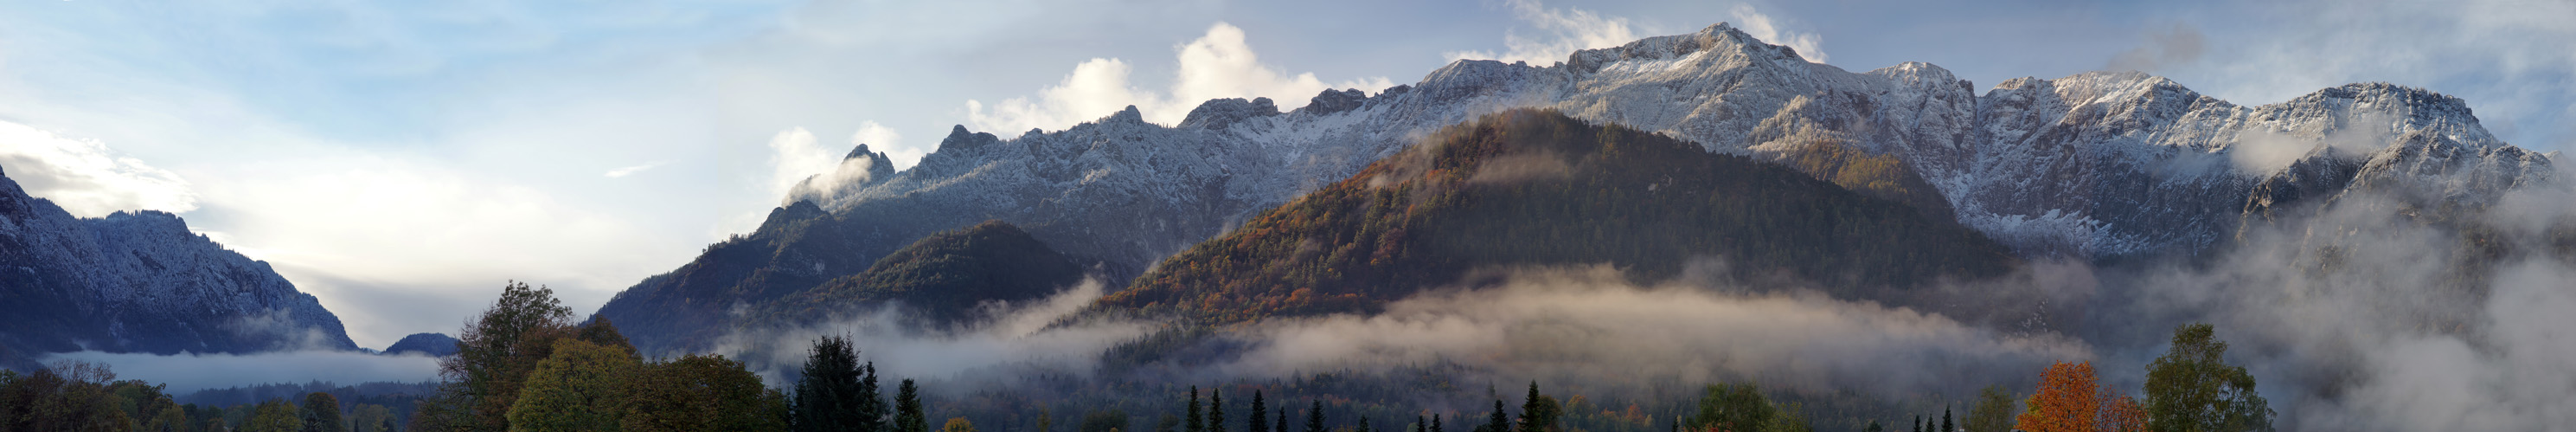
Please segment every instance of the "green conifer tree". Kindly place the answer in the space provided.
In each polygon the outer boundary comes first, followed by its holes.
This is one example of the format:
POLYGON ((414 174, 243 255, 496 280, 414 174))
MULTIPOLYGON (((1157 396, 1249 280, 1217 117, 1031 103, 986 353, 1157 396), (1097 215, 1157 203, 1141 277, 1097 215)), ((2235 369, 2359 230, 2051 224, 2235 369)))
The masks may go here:
POLYGON ((1308 416, 1307 423, 1305 427, 1305 432, 1326 432, 1324 420, 1324 416, 1320 400, 1316 400, 1311 403, 1308 416))
POLYGON ((904 379, 901 383, 896 397, 895 432, 929 432, 926 414, 922 405, 917 385, 913 379, 904 379))
POLYGON ((857 353, 846 337, 826 336, 815 341, 804 364, 800 370, 801 378, 794 386, 789 419, 790 430, 801 432, 832 432, 860 430, 861 394, 863 371, 857 360, 857 353))
POLYGON ((1226 432, 1223 398, 1219 389, 1211 389, 1207 420, 1207 432, 1226 432))
POLYGON ((1205 432, 1201 408, 1198 396, 1198 390, 1196 386, 1191 386, 1185 410, 1185 432, 1205 432))
POLYGON ((1247 427, 1247 432, 1270 432, 1268 423, 1261 414, 1269 411, 1265 405, 1264 397, 1261 391, 1256 390, 1251 406, 1249 419, 1247 427))

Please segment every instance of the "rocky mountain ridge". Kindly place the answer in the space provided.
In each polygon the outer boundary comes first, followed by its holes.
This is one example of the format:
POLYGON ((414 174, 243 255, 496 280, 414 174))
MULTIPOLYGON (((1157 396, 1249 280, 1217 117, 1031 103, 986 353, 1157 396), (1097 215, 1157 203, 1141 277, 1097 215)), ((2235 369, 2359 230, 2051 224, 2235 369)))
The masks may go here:
POLYGON ((718 247, 680 271, 648 279, 600 309, 649 347, 657 343, 654 327, 701 325, 733 304, 758 304, 849 274, 917 237, 986 220, 1008 221, 1069 255, 1098 260, 1115 281, 1278 205, 1402 150, 1440 127, 1510 108, 1552 108, 1582 120, 1642 129, 1694 142, 1709 151, 1782 161, 1838 185, 1940 212, 2003 243, 2023 257, 2099 260, 2198 253, 2223 244, 2249 220, 2354 194, 2396 191, 2469 206, 2512 186, 2549 181, 2551 159, 2495 140, 2459 99, 2391 84, 2358 84, 2329 88, 2279 104, 2245 107, 2202 95, 2167 79, 2136 73, 2092 72, 2056 79, 2010 79, 1979 95, 1972 84, 1936 66, 1914 62, 1858 73, 1804 60, 1791 48, 1764 43, 1724 23, 1690 34, 1648 38, 1618 47, 1580 51, 1551 66, 1467 60, 1450 63, 1412 84, 1377 91, 1330 90, 1285 113, 1270 99, 1209 100, 1172 127, 1148 123, 1132 108, 1058 131, 1030 130, 1009 138, 958 126, 912 169, 896 171, 878 154, 856 150, 838 172, 810 178, 783 200, 779 213, 823 222, 792 235, 767 223, 747 239, 766 239, 761 252, 720 260, 718 247))
POLYGON ((244 353, 285 349, 356 350, 337 317, 262 262, 252 260, 190 230, 179 216, 157 211, 119 212, 102 218, 78 219, 48 200, 32 197, 0 172, 0 275, 0 314, 12 318, 0 321, 0 359, 20 368, 46 353, 82 351, 172 353, 244 353))

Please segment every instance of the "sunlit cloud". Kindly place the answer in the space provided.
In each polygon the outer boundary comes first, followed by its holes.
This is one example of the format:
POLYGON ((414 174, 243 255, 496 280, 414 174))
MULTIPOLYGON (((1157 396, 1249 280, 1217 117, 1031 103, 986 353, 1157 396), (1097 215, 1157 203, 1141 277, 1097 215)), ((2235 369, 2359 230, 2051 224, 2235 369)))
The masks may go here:
POLYGON ((14 122, 0 121, 0 173, 19 184, 29 195, 50 200, 75 216, 93 218, 127 210, 154 210, 182 213, 197 209, 198 197, 178 174, 152 166, 141 160, 116 152, 100 141, 73 139, 14 122))
POLYGON ((1379 76, 1327 84, 1312 73, 1289 74, 1261 62, 1248 43, 1244 30, 1221 22, 1210 27, 1202 37, 1177 47, 1177 75, 1168 89, 1156 90, 1139 87, 1130 76, 1135 72, 1128 62, 1115 58, 1094 58, 1080 63, 1060 81, 1032 96, 1014 97, 989 105, 979 100, 967 101, 967 116, 972 127, 1010 137, 1029 129, 1053 130, 1100 118, 1132 105, 1138 108, 1146 121, 1167 125, 1178 124, 1189 111, 1209 99, 1268 97, 1284 110, 1303 106, 1322 90, 1352 88, 1373 91, 1393 86, 1394 82, 1379 76))

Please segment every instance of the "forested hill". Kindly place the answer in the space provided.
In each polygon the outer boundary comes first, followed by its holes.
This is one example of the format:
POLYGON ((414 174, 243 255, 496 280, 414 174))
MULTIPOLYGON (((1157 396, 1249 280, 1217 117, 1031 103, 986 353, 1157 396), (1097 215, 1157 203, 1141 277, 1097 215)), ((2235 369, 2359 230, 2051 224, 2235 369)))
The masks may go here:
POLYGON ((1185 316, 1209 323, 1243 322, 1269 316, 1369 311, 1423 289, 1455 283, 1470 270, 1500 266, 1610 263, 1645 281, 1672 277, 1694 259, 1721 259, 1737 275, 1790 275, 1844 294, 1917 287, 1946 277, 1972 279, 2000 276, 2018 264, 2006 248, 1972 230, 1891 200, 1861 195, 1783 166, 1717 153, 1661 135, 1622 127, 1590 125, 1552 110, 1512 110, 1440 130, 1410 150, 1371 164, 1355 175, 1263 213, 1236 230, 1177 254, 1100 303, 1103 308, 1185 316))
POLYGON ((1024 302, 1043 298, 1080 282, 1086 268, 1015 226, 998 220, 932 234, 879 260, 863 273, 833 279, 809 290, 789 295, 765 308, 755 321, 773 324, 802 324, 846 314, 865 313, 876 307, 900 302, 907 322, 927 327, 940 327, 981 320, 979 305, 985 302, 1024 302))

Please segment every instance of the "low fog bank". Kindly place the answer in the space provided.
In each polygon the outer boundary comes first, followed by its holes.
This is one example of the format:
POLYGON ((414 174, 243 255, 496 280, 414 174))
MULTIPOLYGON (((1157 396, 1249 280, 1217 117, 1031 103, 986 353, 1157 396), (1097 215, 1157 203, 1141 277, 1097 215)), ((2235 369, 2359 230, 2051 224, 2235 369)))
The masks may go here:
POLYGON ((992 319, 944 331, 916 331, 901 322, 901 304, 891 304, 809 326, 737 330, 719 339, 714 352, 743 362, 772 386, 784 387, 798 375, 812 342, 826 336, 848 336, 864 361, 874 362, 882 378, 890 383, 909 378, 948 384, 924 389, 945 392, 1012 384, 1015 379, 1034 374, 1087 374, 1096 368, 1101 352, 1113 345, 1140 337, 1152 326, 1148 323, 1127 321, 1088 321, 1056 326, 1103 295, 1102 282, 1088 277, 1080 283, 1041 300, 1019 304, 992 302, 980 306, 992 319))
POLYGON ((293 351, 250 354, 199 354, 159 355, 144 353, 112 353, 84 351, 49 355, 44 361, 83 361, 108 365, 120 380, 135 379, 168 386, 165 391, 172 394, 185 394, 200 390, 252 386, 264 384, 320 381, 347 383, 376 382, 415 382, 432 381, 438 378, 438 358, 418 355, 382 355, 351 351, 293 351))
POLYGON ((2199 262, 2104 269, 2102 294, 2094 299, 2082 325, 2067 329, 2104 348, 2106 356, 2137 362, 2104 368, 2105 382, 2138 388, 2145 361, 2160 353, 2174 323, 2211 321, 2230 345, 2229 361, 2248 366, 2279 414, 2282 430, 2357 431, 2400 430, 2548 430, 2576 423, 2576 312, 2576 243, 2576 195, 2556 186, 2510 192, 2486 208, 2440 209, 2442 201, 2346 195, 2329 210, 2300 221, 2260 227, 2243 232, 2235 248, 2199 262))
MULTIPOLYGON (((2282 211, 2297 216, 2247 227, 2231 246, 2199 256, 2098 266, 2077 262, 2033 262, 2011 277, 1870 294, 1827 290, 1787 281, 1722 280, 1703 267, 1671 281, 1640 285, 1607 266, 1488 269, 1471 288, 1447 287, 1389 303, 1380 313, 1280 319, 1191 333, 1158 363, 1112 372, 1134 384, 1285 382, 1320 373, 1407 379, 1430 376, 1453 386, 1417 401, 1430 408, 1487 397, 1485 386, 1514 389, 1529 381, 1592 395, 1675 395, 1709 382, 1751 381, 1776 391, 1813 395, 1856 394, 1902 405, 1967 400, 1977 388, 1998 384, 2025 393, 2051 361, 2092 361, 2105 384, 2122 393, 2141 395, 2147 365, 2165 351, 2175 325, 2209 321, 2230 346, 2226 361, 2249 367, 2284 430, 2545 430, 2576 423, 2576 235, 2576 192, 2548 185, 2465 203, 2462 196, 2409 199, 2346 194, 2329 206, 2282 211)), ((1096 384, 1104 350, 1172 334, 1173 323, 1070 319, 1102 293, 1096 280, 1031 305, 988 304, 998 320, 950 332, 906 333, 891 307, 813 327, 736 332, 718 352, 748 361, 776 386, 792 379, 810 341, 824 335, 849 335, 889 381, 918 377, 933 394, 955 395, 1007 386, 1096 384)), ((1481 401, 1453 407, 1473 412, 1481 401)))
POLYGON ((1575 268, 1510 270, 1498 286, 1475 290, 1439 290, 1392 303, 1381 313, 1276 321, 1234 333, 1251 348, 1234 360, 1213 367, 1233 376, 1284 378, 1302 372, 1343 370, 1384 371, 1433 364, 1458 364, 1506 382, 1536 380, 1582 386, 1601 393, 1630 394, 1675 383, 1758 382, 1769 388, 1821 394, 1849 390, 1893 400, 1926 396, 1964 399, 1972 389, 1961 382, 2030 382, 2035 371, 2054 361, 2088 360, 2094 355, 2080 342, 2052 335, 2015 336, 1907 308, 1832 299, 1816 292, 1796 290, 1758 294, 1685 282, 1638 287, 1608 265, 1575 268))

